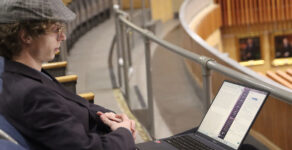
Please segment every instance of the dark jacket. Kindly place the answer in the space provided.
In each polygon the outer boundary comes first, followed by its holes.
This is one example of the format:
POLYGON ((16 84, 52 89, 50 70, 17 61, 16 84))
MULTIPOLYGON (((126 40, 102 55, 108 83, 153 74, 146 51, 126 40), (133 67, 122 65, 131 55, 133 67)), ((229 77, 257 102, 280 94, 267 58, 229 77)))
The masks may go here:
POLYGON ((5 60, 4 71, 2 75, 3 83, 3 90, 0 96, 0 112, 26 139, 29 145, 32 150, 48 150, 46 149, 61 150, 129 150, 135 147, 133 138, 129 130, 124 128, 120 128, 115 131, 110 131, 109 127, 104 124, 96 114, 97 111, 107 112, 110 111, 100 106, 88 103, 87 101, 76 95, 66 90, 64 87, 43 70, 42 72, 50 76, 50 78, 38 71, 23 64, 7 60, 5 60))

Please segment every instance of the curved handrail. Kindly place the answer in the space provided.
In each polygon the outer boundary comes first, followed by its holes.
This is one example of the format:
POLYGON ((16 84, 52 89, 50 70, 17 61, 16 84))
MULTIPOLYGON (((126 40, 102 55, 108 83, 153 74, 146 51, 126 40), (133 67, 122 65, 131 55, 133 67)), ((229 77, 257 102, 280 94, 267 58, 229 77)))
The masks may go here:
MULTIPOLYGON (((273 80, 266 78, 261 78, 263 77, 252 70, 246 67, 242 66, 237 62, 229 57, 225 54, 220 52, 215 48, 207 44, 205 40, 204 40, 198 35, 190 29, 189 25, 193 19, 199 11, 194 12, 194 14, 189 16, 193 17, 191 18, 187 16, 186 15, 185 10, 188 10, 188 6, 189 7, 193 6, 195 6, 190 4, 196 2, 193 0, 185 0, 180 9, 179 18, 182 26, 189 36, 203 48, 207 51, 214 55, 223 62, 246 74, 250 76, 252 76, 253 80, 252 82, 256 79, 255 81, 260 81, 259 83, 265 85, 265 89, 271 92, 272 95, 278 98, 282 101, 287 103, 292 104, 292 100, 289 95, 291 95, 292 90, 291 90, 284 86, 273 81, 273 80), (285 96, 281 95, 284 94, 285 96)), ((233 78, 233 77, 232 74, 226 74, 226 72, 221 70, 225 70, 224 67, 220 69, 216 69, 216 66, 220 66, 220 64, 216 65, 214 64, 211 68, 226 75, 233 78)), ((250 81, 245 81, 240 78, 236 77, 233 79, 236 79, 245 83, 255 86, 256 83, 250 83, 250 81)), ((197 10, 200 10, 209 5, 213 3, 213 1, 208 2, 210 3, 204 3, 204 5, 201 4, 201 7, 198 7, 197 10)), ((244 74, 237 74, 239 72, 235 71, 237 72, 232 72, 234 73, 240 76, 244 74)), ((250 77, 246 79, 250 80, 250 77)), ((192 11, 193 10, 195 9, 192 7, 192 11)))
POLYGON ((262 89, 269 91, 272 95, 278 98, 282 99, 286 102, 290 104, 292 104, 292 102, 291 93, 277 87, 273 85, 270 85, 264 82, 234 70, 229 68, 214 61, 209 61, 213 59, 209 58, 202 58, 205 56, 201 56, 197 54, 191 52, 166 41, 162 40, 155 36, 149 31, 141 28, 135 25, 122 16, 119 16, 119 18, 123 23, 137 32, 148 38, 156 43, 177 54, 194 61, 202 65, 206 65, 209 69, 212 69, 225 75, 237 80, 242 81, 242 82, 253 86, 262 89))
MULTIPOLYGON (((283 87, 282 89, 271 84, 265 83, 265 81, 261 80, 255 78, 239 72, 235 70, 216 62, 212 59, 204 56, 199 55, 195 53, 158 38, 151 32, 145 29, 141 28, 129 21, 127 16, 124 11, 119 10, 119 6, 114 5, 115 19, 117 42, 117 51, 119 64, 118 68, 124 69, 117 72, 119 73, 123 72, 123 79, 124 87, 121 86, 121 78, 119 78, 120 88, 125 91, 124 95, 127 102, 131 110, 131 102, 129 96, 129 77, 128 75, 129 63, 127 59, 127 54, 125 41, 127 40, 125 31, 128 28, 144 37, 145 51, 145 55, 147 91, 147 101, 148 106, 147 108, 143 108, 148 118, 151 122, 146 124, 146 128, 150 131, 150 135, 155 136, 154 117, 154 106, 152 89, 152 85, 150 51, 150 41, 154 42, 170 51, 175 53, 194 62, 202 66, 203 88, 204 89, 203 98, 206 109, 209 107, 211 98, 210 89, 211 78, 210 70, 215 71, 222 75, 224 75, 242 82, 251 86, 269 91, 272 95, 289 104, 292 104, 291 92, 283 87)), ((190 33, 195 37, 197 42, 199 41, 202 47, 209 48, 215 53, 219 53, 216 49, 212 48, 202 39, 194 33, 190 33)), ((229 58, 228 61, 234 61, 229 58)), ((188 27, 187 30, 191 30, 188 27)), ((224 59, 227 58, 225 55, 224 59)))

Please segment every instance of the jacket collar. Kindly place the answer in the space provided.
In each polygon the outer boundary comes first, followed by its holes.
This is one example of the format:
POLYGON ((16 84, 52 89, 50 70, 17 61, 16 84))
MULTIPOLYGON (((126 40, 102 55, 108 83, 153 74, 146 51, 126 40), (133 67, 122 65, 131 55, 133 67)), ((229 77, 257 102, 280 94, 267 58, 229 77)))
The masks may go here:
POLYGON ((37 70, 30 67, 21 63, 5 59, 5 63, 4 67, 5 65, 4 71, 7 72, 15 73, 20 74, 33 79, 35 80, 42 81, 42 77, 41 73, 37 70))

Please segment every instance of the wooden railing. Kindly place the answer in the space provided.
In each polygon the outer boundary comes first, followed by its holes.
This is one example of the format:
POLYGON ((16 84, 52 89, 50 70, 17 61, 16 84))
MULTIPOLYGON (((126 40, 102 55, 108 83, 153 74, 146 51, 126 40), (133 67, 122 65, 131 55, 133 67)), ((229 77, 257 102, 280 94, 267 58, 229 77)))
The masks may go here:
POLYGON ((222 22, 220 18, 221 17, 221 13, 220 10, 221 10, 219 5, 214 5, 214 6, 204 17, 198 20, 199 22, 194 30, 197 34, 205 40, 215 31, 222 26, 222 22))
MULTIPOLYGON (((292 121, 291 117, 292 113, 292 105, 286 100, 270 96, 264 106, 256 120, 252 128, 253 134, 259 140, 271 149, 281 149, 288 150, 292 149, 292 131, 291 129, 292 125, 292 121)), ((182 26, 184 30, 184 43, 182 44, 184 48, 189 50, 192 52, 209 57, 215 59, 219 63, 243 73, 247 74, 252 77, 259 80, 274 86, 278 88, 284 89, 288 93, 292 93, 292 90, 258 74, 255 72, 247 68, 240 65, 235 61, 229 57, 225 54, 221 53, 216 49, 208 45, 197 33, 193 32, 197 26, 190 28, 193 20, 196 20, 197 15, 201 17, 200 12, 203 12, 206 6, 212 5, 212 2, 208 5, 198 5, 198 3, 205 3, 205 0, 197 1, 190 0, 186 0, 181 8, 180 13, 180 19, 182 26)), ((233 80, 228 77, 222 74, 216 72, 212 72, 211 77, 211 81, 212 93, 216 93, 224 79, 233 80)), ((189 69, 195 80, 197 80, 200 84, 202 81, 202 77, 201 66, 187 61, 187 65, 189 69)), ((235 2, 233 1, 242 2, 246 0, 227 0, 235 2)), ((292 70, 290 71, 286 71, 288 75, 292 74, 292 70)), ((229 22, 225 20, 223 23, 228 24, 229 22)), ((286 82, 289 83, 286 79, 282 79, 286 82)), ((228 19, 232 19, 232 15, 231 17, 228 19)), ((243 22, 246 23, 247 21, 243 22)))

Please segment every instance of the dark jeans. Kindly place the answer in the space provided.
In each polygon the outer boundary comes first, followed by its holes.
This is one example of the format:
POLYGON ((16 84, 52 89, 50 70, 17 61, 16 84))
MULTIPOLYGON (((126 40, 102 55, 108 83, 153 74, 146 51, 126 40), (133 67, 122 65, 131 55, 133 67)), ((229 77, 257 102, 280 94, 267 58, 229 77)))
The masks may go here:
MULTIPOLYGON (((259 150, 257 148, 249 144, 242 144, 240 148, 238 149, 241 150, 259 150)), ((182 135, 196 132, 198 128, 197 127, 189 130, 187 130, 181 133, 176 134, 175 136, 180 135, 182 135)))

